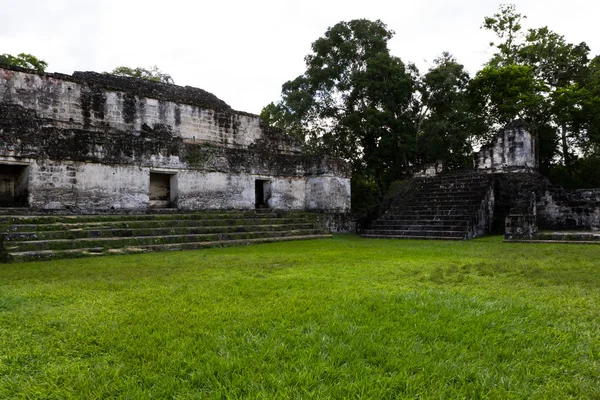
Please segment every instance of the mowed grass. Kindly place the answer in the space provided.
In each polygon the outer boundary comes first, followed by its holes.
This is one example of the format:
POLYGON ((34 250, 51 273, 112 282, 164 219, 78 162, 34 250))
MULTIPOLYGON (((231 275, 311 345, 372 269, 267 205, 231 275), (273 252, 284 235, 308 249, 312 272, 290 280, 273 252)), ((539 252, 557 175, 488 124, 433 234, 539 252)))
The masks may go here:
POLYGON ((105 257, 0 265, 0 399, 66 399, 327 398, 383 399, 387 398, 600 399, 600 246, 502 243, 499 236, 464 242, 369 240, 342 234, 331 240, 304 241, 208 250, 105 257))

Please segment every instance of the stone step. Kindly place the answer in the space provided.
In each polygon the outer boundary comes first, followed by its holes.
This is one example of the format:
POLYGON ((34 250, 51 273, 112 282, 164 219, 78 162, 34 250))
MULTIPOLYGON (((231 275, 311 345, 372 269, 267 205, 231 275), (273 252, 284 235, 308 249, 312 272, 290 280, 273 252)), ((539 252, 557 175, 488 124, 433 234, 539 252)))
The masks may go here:
POLYGON ((467 224, 459 225, 451 225, 443 224, 435 225, 413 224, 382 224, 374 223, 370 229, 387 230, 396 230, 400 231, 407 230, 417 230, 440 231, 456 231, 467 232, 467 224))
POLYGON ((435 176, 416 178, 415 181, 441 181, 454 180, 461 181, 459 180, 481 179, 486 180, 492 179, 492 176, 476 171, 474 171, 471 173, 449 174, 445 173, 439 174, 435 176))
POLYGON ((467 188, 479 188, 490 184, 490 180, 461 180, 457 181, 453 180, 442 180, 440 181, 429 181, 415 184, 417 187, 424 188, 433 188, 433 189, 442 187, 467 188))
POLYGON ((576 241, 596 242, 600 242, 600 231, 582 232, 559 232, 538 232, 535 237, 536 240, 544 240, 578 242, 576 241))
POLYGON ((427 237, 431 236, 440 237, 452 237, 465 238, 468 232, 464 231, 456 231, 434 230, 424 230, 418 229, 400 230, 368 229, 365 231, 365 235, 384 236, 418 236, 427 237))
POLYGON ((388 225, 411 225, 434 226, 446 225, 453 226, 459 226, 466 227, 470 218, 460 219, 450 219, 452 218, 444 219, 409 219, 403 218, 399 216, 398 219, 383 219, 383 218, 373 222, 373 224, 379 224, 383 226, 388 225))
POLYGON ((484 192, 470 193, 460 193, 453 191, 449 192, 441 193, 428 193, 420 194, 418 198, 422 199, 443 201, 445 200, 449 201, 458 200, 471 200, 480 199, 484 192))
POLYGON ((394 214, 386 216, 376 221, 388 222, 386 221, 392 221, 395 223, 401 221, 406 221, 410 222, 415 221, 425 221, 433 223, 451 223, 456 221, 460 221, 466 224, 471 218, 470 214, 456 215, 433 215, 435 214, 420 216, 416 216, 401 214, 394 214))
POLYGON ((315 218, 316 214, 304 212, 279 212, 271 211, 267 212, 253 211, 231 211, 229 212, 203 212, 189 213, 175 212, 171 214, 119 214, 103 215, 105 214, 91 215, 87 214, 81 215, 4 215, 0 216, 0 224, 35 224, 40 225, 44 224, 61 223, 67 224, 72 223, 101 222, 126 221, 149 221, 172 220, 193 220, 216 219, 237 219, 260 218, 279 218, 283 216, 290 217, 310 217, 315 218))
POLYGON ((471 214, 471 213, 464 210, 444 210, 424 209, 422 210, 407 210, 401 213, 395 214, 398 217, 402 219, 427 219, 446 218, 446 217, 454 219, 469 219, 471 214))
POLYGON ((294 240, 298 238, 319 238, 330 237, 319 225, 319 214, 306 212, 288 212, 268 210, 260 211, 228 211, 185 213, 181 212, 150 214, 82 215, 0 215, 1 229, 4 233, 4 249, 16 260, 118 253, 130 249, 141 251, 173 250, 179 248, 197 248, 219 246, 228 243, 248 243, 283 240, 294 240))
POLYGON ((177 219, 173 220, 169 219, 153 220, 108 220, 85 222, 78 222, 78 220, 69 220, 69 223, 61 222, 57 222, 42 224, 20 224, 4 225, 5 231, 14 232, 86 230, 91 229, 97 230, 104 229, 133 229, 173 227, 191 227, 214 226, 232 226, 266 224, 285 224, 308 223, 313 223, 317 220, 315 218, 295 217, 290 218, 286 217, 274 218, 231 218, 227 218, 195 219, 177 219))
POLYGON ((553 244, 557 243, 562 244, 577 244, 596 245, 600 245, 600 241, 593 240, 589 241, 579 240, 553 240, 531 239, 504 239, 503 242, 518 243, 540 243, 553 244))
POLYGON ((480 207, 493 182, 493 176, 473 170, 444 173, 433 177, 413 179, 412 184, 414 190, 407 197, 397 199, 386 213, 378 220, 373 222, 363 237, 385 237, 442 239, 461 240, 473 235, 469 230, 470 222, 477 220, 480 207))
POLYGON ((462 195, 473 195, 475 196, 485 192, 489 188, 490 184, 484 184, 486 185, 471 186, 467 185, 458 187, 449 185, 434 185, 423 187, 418 187, 416 191, 419 195, 445 195, 449 194, 462 195))
POLYGON ((10 253, 17 252, 47 250, 64 250, 82 248, 109 248, 132 247, 192 242, 213 241, 248 239, 271 237, 316 235, 325 233, 320 229, 297 229, 299 230, 277 231, 278 232, 268 231, 236 232, 224 233, 200 234, 152 236, 97 238, 61 239, 8 242, 4 243, 6 250, 10 253))
POLYGON ((420 202, 416 204, 411 204, 404 207, 402 212, 403 214, 407 212, 428 210, 432 210, 436 211, 441 210, 462 210, 466 212, 469 212, 475 207, 471 204, 465 204, 465 202, 446 202, 442 203, 430 202, 427 205, 420 202))
MULTIPOLYGON (((256 225, 246 224, 234 225, 196 226, 182 226, 139 228, 115 228, 108 226, 103 226, 99 228, 89 227, 85 229, 54 230, 22 232, 13 232, 5 234, 5 243, 19 241, 46 240, 63 239, 94 238, 149 236, 183 235, 194 234, 222 233, 239 232, 248 232, 261 230, 268 231, 279 231, 303 229, 316 229, 317 225, 313 222, 309 223, 282 223, 280 224, 264 224, 256 225)), ((248 222, 254 222, 250 220, 241 220, 248 222)))
POLYGON ((434 177, 416 179, 414 183, 423 184, 437 184, 446 182, 457 183, 461 183, 466 182, 470 183, 475 182, 488 182, 493 178, 488 175, 484 175, 475 174, 471 175, 451 176, 441 175, 434 177))
POLYGON ((360 237, 367 238, 390 239, 408 239, 431 240, 464 240, 464 238, 455 237, 433 236, 420 236, 416 235, 412 236, 392 235, 374 235, 364 234, 360 237))
POLYGON ((110 249, 98 248, 84 248, 64 250, 47 250, 16 252, 10 253, 13 262, 19 262, 40 260, 66 258, 87 257, 91 256, 123 254, 158 251, 193 250, 216 247, 241 246, 253 244, 277 242, 284 241, 303 240, 324 239, 333 237, 329 234, 315 234, 311 235, 303 235, 276 237, 248 238, 244 239, 209 241, 146 245, 131 247, 109 248, 110 249))

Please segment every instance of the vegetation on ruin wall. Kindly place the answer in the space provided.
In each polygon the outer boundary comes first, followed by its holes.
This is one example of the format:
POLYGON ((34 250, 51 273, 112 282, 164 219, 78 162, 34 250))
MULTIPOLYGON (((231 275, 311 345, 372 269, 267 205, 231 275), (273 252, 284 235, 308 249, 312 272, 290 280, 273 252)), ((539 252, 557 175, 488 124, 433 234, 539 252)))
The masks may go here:
POLYGON ((45 61, 40 59, 30 54, 25 53, 21 53, 16 56, 9 54, 5 53, 0 55, 0 64, 3 64, 26 68, 35 70, 39 72, 44 72, 47 68, 49 64, 45 61))
POLYGON ((361 240, 353 236, 339 236, 332 240, 295 242, 236 248, 2 265, 0 287, 0 398, 379 398, 518 398, 525 399, 596 398, 600 390, 600 291, 597 246, 506 244, 496 237, 465 242, 361 240))
POLYGON ((598 187, 600 173, 592 173, 600 157, 600 55, 594 58, 585 42, 576 44, 567 42, 563 36, 545 27, 524 30, 525 18, 511 5, 502 5, 495 15, 483 18, 482 28, 497 36, 491 44, 494 53, 481 70, 470 76, 461 63, 449 53, 442 53, 425 73, 390 53, 387 44, 394 34, 382 21, 354 20, 334 25, 312 44, 311 52, 305 57, 306 69, 305 73, 283 84, 281 101, 266 106, 261 115, 266 122, 279 127, 305 143, 306 151, 339 156, 353 164, 353 186, 362 194, 352 199, 355 211, 379 208, 392 181, 409 177, 423 164, 442 161, 448 170, 473 166, 473 145, 487 140, 506 124, 516 119, 524 119, 539 139, 540 168, 555 183, 568 187, 598 187))
POLYGON ((174 84, 174 80, 169 74, 165 73, 159 69, 156 65, 149 68, 145 68, 139 67, 133 68, 125 66, 120 66, 113 69, 110 73, 111 74, 119 76, 132 77, 142 79, 169 84, 174 84))

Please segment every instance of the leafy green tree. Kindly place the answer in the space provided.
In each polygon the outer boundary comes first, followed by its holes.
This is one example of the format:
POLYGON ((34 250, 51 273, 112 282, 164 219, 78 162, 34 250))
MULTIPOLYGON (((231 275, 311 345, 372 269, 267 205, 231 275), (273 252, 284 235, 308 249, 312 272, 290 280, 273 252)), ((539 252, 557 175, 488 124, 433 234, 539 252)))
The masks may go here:
POLYGON ((567 171, 571 171, 571 164, 587 145, 588 131, 591 127, 589 122, 594 110, 590 89, 586 87, 590 64, 588 58, 589 48, 585 43, 573 44, 566 42, 563 36, 556 33, 547 28, 529 29, 524 36, 521 31, 521 22, 524 17, 517 13, 513 5, 502 6, 499 13, 485 19, 483 28, 493 31, 501 40, 497 47, 498 51, 483 70, 478 73, 473 83, 473 92, 478 94, 477 98, 486 97, 485 103, 488 120, 493 123, 505 122, 507 118, 518 117, 528 121, 540 139, 540 163, 543 168, 551 168, 559 155, 567 171))
POLYGON ((299 121, 295 118, 295 114, 285 107, 285 106, 282 102, 276 103, 271 102, 261 110, 260 116, 264 123, 270 126, 273 126, 279 128, 289 135, 303 143, 305 140, 305 132, 299 121))
POLYGON ((16 66, 35 70, 39 72, 43 72, 48 68, 48 63, 30 54, 21 53, 16 56, 10 55, 12 54, 0 54, 0 64, 3 64, 16 66))
POLYGON ((170 84, 174 84, 174 81, 170 75, 163 72, 155 65, 147 69, 139 67, 133 68, 122 66, 117 67, 109 73, 115 75, 122 76, 131 77, 170 84))
POLYGON ((417 133, 418 163, 428 163, 442 161, 446 169, 461 168, 472 164, 472 139, 484 130, 483 119, 472 109, 467 90, 470 78, 463 65, 448 53, 443 53, 441 57, 436 59, 432 68, 419 80, 419 93, 417 105, 418 111, 416 115, 417 133))
MULTIPOLYGON (((591 60, 588 66, 588 74, 581 87, 586 91, 581 109, 581 121, 585 135, 581 135, 581 140, 579 144, 585 156, 594 156, 600 159, 600 56, 597 56, 591 60)), ((600 181, 600 173, 598 178, 600 181)))
POLYGON ((339 23, 328 29, 325 35, 312 44, 312 52, 305 57, 306 69, 304 74, 284 84, 282 88, 282 100, 277 104, 271 104, 263 109, 263 118, 303 139, 307 152, 344 158, 352 163, 355 176, 362 175, 365 181, 373 182, 381 199, 388 183, 407 173, 414 154, 414 129, 412 117, 412 99, 415 83, 411 70, 398 58, 390 55, 387 44, 394 34, 383 22, 360 19, 339 23))
POLYGON ((494 32, 500 41, 496 42, 490 42, 490 46, 498 48, 498 53, 495 54, 489 64, 497 66, 500 65, 508 65, 516 63, 517 61, 523 35, 521 31, 522 27, 522 22, 526 17, 516 12, 516 7, 512 4, 502 4, 499 11, 491 17, 485 17, 482 28, 494 32))
POLYGON ((502 67, 488 65, 478 72, 469 85, 470 99, 476 106, 484 117, 487 125, 493 133, 495 128, 499 128, 516 119, 523 119, 533 123, 538 115, 537 111, 544 108, 544 95, 545 87, 535 79, 534 68, 530 66, 510 64, 502 67))
POLYGON ((519 52, 520 63, 534 67, 536 79, 545 85, 549 112, 548 119, 551 125, 555 126, 560 139, 560 152, 567 171, 571 169, 572 160, 576 158, 576 154, 579 150, 579 145, 583 134, 581 120, 582 103, 586 101, 587 92, 582 85, 588 73, 588 61, 589 48, 585 43, 573 44, 566 42, 563 36, 551 31, 546 27, 529 30, 524 45, 519 52))

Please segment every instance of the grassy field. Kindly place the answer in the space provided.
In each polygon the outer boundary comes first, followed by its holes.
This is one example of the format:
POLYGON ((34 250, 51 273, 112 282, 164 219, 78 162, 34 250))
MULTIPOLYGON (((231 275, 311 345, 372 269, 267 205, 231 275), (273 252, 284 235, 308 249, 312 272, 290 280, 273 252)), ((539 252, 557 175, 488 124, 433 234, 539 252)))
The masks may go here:
POLYGON ((377 398, 600 399, 600 246, 507 244, 497 237, 461 242, 369 240, 343 235, 332 239, 184 252, 147 254, 0 265, 0 399, 82 399, 105 398, 147 399, 244 398, 377 398))

